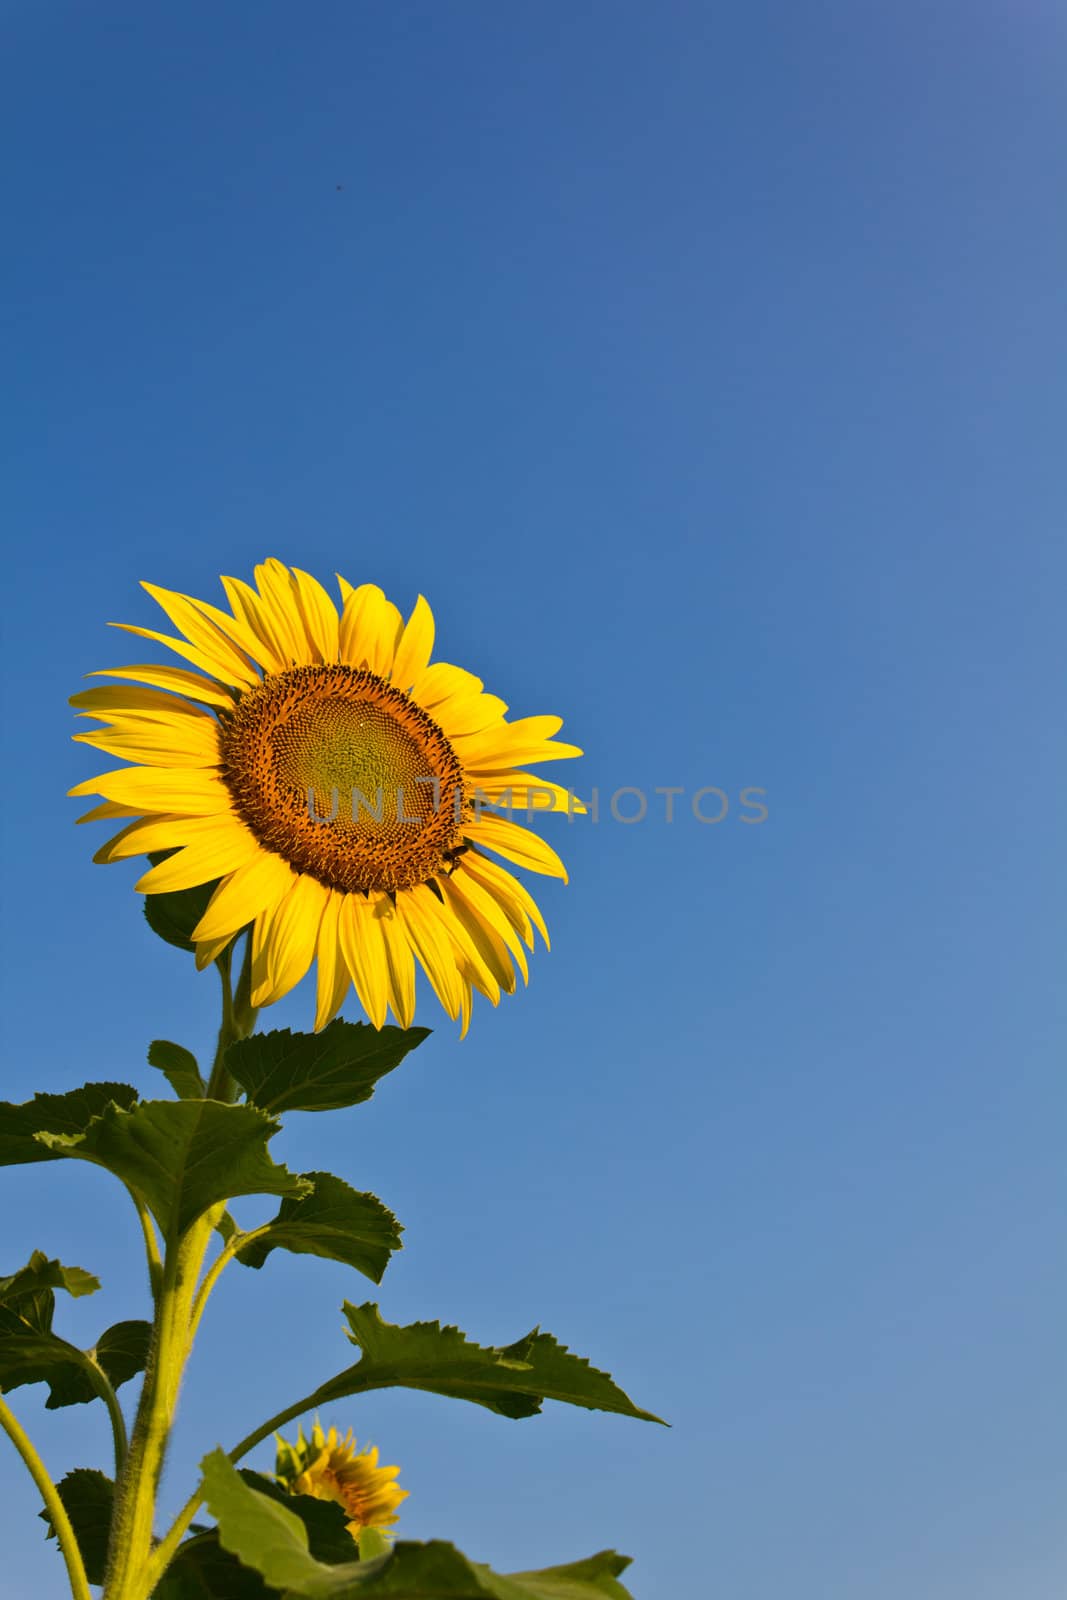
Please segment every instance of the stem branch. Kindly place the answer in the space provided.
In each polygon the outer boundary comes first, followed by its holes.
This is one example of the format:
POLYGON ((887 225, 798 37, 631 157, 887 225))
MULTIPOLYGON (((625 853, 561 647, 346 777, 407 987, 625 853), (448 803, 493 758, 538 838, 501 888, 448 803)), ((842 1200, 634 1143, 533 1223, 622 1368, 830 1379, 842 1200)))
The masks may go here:
POLYGON ((81 1552, 72 1526, 57 1489, 32 1443, 0 1393, 0 1423, 16 1448, 41 1494, 66 1564, 73 1600, 92 1600, 81 1552))

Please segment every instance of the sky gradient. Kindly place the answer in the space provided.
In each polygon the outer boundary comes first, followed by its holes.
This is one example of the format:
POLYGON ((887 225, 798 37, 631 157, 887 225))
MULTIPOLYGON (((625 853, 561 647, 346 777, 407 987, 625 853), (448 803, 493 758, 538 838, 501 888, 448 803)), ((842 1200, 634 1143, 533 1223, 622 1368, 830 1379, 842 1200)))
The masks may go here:
MULTIPOLYGON (((293 1169, 328 1168, 383 1197, 408 1230, 380 1291, 339 1265, 277 1252, 260 1274, 231 1268, 214 1299, 190 1368, 162 1502, 169 1514, 187 1497, 200 1456, 349 1363, 339 1302, 377 1297, 390 1321, 440 1316, 485 1343, 510 1342, 539 1322, 672 1422, 671 1430, 556 1406, 522 1423, 431 1396, 385 1392, 325 1415, 402 1464, 404 1535, 445 1538, 505 1571, 624 1549, 635 1600, 1055 1600, 1067 1584, 1063 1449, 1064 649, 1067 351, 1067 21, 1052 3, 558 4, 187 2, 179 7, 14 3, 5 17, 6 594, 5 1098, 110 1077, 158 1089, 143 1052, 155 1036, 210 1053, 217 1003, 213 980, 145 931, 130 865, 100 868, 65 790, 109 762, 69 743, 68 697, 91 669, 148 658, 106 622, 157 624, 140 578, 218 601, 219 572, 245 577, 264 556, 382 586, 406 612, 421 591, 436 609, 440 653, 474 671, 520 715, 556 711, 586 755, 567 775, 582 789, 647 791, 642 823, 545 821, 572 882, 532 882, 554 937, 516 998, 479 1004, 466 1042, 426 996, 418 1015, 436 1031, 364 1108, 293 1118, 271 1148, 293 1169), (731 798, 721 824, 698 823, 688 802, 707 785, 731 798), (767 821, 741 822, 744 787, 766 790, 767 821), (672 824, 654 789, 683 787, 672 824)), ((107 1175, 75 1163, 0 1171, 6 1273, 38 1248, 99 1273, 104 1293, 60 1308, 56 1326, 86 1344, 108 1323, 146 1312, 135 1218, 107 1175)), ((5 1448, 2 1600, 64 1592, 31 1483, 5 1448)), ((45 1412, 39 1387, 15 1398, 54 1475, 108 1459, 102 1407, 45 1412)), ((310 1027, 306 984, 265 1025, 310 1027)))

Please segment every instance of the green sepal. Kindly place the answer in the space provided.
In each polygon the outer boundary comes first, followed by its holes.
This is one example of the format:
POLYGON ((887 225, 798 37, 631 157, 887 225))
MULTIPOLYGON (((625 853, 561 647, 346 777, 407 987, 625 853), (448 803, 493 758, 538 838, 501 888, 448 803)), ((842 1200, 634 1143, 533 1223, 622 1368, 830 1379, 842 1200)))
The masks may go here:
MULTIPOLYGON (((196 952, 191 933, 201 919, 220 880, 184 890, 144 895, 144 914, 149 925, 158 936, 171 945, 188 952, 196 952)), ((148 858, 152 865, 157 865, 175 852, 169 851, 149 852, 148 858)))
POLYGON ((203 1098, 206 1093, 206 1086, 200 1072, 196 1057, 183 1046, 166 1040, 153 1040, 150 1045, 147 1054, 148 1062, 163 1072, 179 1099, 203 1098))
POLYGON ((249 1036, 228 1046, 225 1066, 245 1092, 249 1102, 274 1115, 290 1110, 321 1111, 345 1108, 369 1100, 379 1079, 395 1068, 411 1050, 423 1042, 431 1030, 419 1027, 404 1029, 389 1025, 377 1030, 370 1025, 337 1019, 317 1034, 293 1033, 287 1029, 249 1036))
POLYGON ((314 1403, 319 1406, 367 1390, 400 1386, 467 1400, 510 1418, 524 1418, 538 1413, 545 1398, 661 1423, 662 1419, 642 1410, 605 1374, 537 1328, 508 1347, 483 1347, 471 1342, 458 1328, 425 1321, 403 1326, 385 1323, 375 1303, 355 1306, 345 1301, 343 1311, 348 1323, 347 1337, 362 1351, 360 1360, 315 1391, 314 1403))
POLYGON ((316 1560, 310 1550, 306 1526, 289 1506, 248 1486, 221 1450, 215 1450, 202 1462, 204 1499, 219 1525, 219 1542, 244 1564, 256 1568, 272 1587, 301 1600, 362 1600, 366 1597, 389 1596, 393 1600, 633 1600, 617 1579, 630 1561, 610 1551, 567 1566, 505 1576, 472 1561, 443 1540, 422 1544, 401 1540, 386 1554, 332 1566, 316 1560))
POLYGON ((389 1554, 392 1548, 390 1541, 377 1527, 364 1527, 358 1532, 357 1539, 360 1560, 366 1562, 389 1554))
MULTIPOLYGON (((115 1485, 104 1473, 93 1469, 78 1468, 70 1472, 56 1484, 57 1491, 69 1518, 80 1549, 88 1582, 99 1585, 104 1582, 115 1485)), ((46 1523, 48 1539, 56 1537, 50 1514, 46 1508, 37 1514, 46 1523)))
POLYGON ((13 1165, 60 1159, 64 1152, 50 1150, 36 1136, 46 1133, 73 1137, 83 1133, 93 1119, 112 1102, 126 1110, 137 1102, 137 1090, 126 1084, 104 1082, 87 1084, 63 1094, 38 1093, 31 1101, 20 1104, 0 1102, 0 1165, 13 1165))
POLYGON ((266 1144, 281 1125, 252 1106, 236 1106, 208 1100, 139 1102, 130 1112, 111 1105, 76 1138, 46 1133, 39 1136, 55 1152, 104 1166, 146 1201, 167 1240, 180 1237, 196 1219, 221 1201, 247 1194, 301 1195, 311 1186, 270 1159, 266 1144))
POLYGON ((300 1199, 283 1199, 277 1216, 259 1236, 237 1254, 237 1259, 248 1267, 261 1268, 271 1250, 278 1248, 344 1262, 379 1283, 393 1251, 401 1247, 399 1222, 374 1194, 358 1192, 332 1173, 311 1172, 301 1175, 314 1184, 312 1191, 300 1199))

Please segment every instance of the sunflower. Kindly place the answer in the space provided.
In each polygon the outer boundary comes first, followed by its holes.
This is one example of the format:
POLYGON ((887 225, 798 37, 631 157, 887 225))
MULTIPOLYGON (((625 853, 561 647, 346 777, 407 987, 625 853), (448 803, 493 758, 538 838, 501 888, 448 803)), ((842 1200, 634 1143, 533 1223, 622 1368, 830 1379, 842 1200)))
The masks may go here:
POLYGON ((383 1532, 397 1523, 396 1509, 409 1493, 394 1482, 401 1470, 396 1466, 378 1466, 378 1448, 365 1447, 357 1453, 351 1429, 343 1441, 333 1426, 326 1435, 317 1418, 308 1441, 299 1427, 296 1445, 292 1445, 277 1435, 276 1477, 291 1494, 303 1494, 340 1504, 349 1517, 348 1531, 356 1538, 363 1529, 374 1528, 383 1532))
POLYGON ((466 1031, 475 989, 494 1004, 528 974, 525 948, 548 935, 538 906, 502 861, 566 880, 564 864, 546 842, 500 810, 582 811, 570 792, 525 770, 529 764, 582 754, 577 747, 554 740, 562 720, 545 715, 506 720, 507 706, 460 666, 431 661, 435 620, 421 595, 407 621, 376 585, 340 582, 340 608, 311 575, 272 559, 255 569, 255 585, 223 577, 228 609, 145 583, 180 637, 126 624, 115 626, 167 646, 188 665, 138 665, 89 674, 121 680, 71 697, 79 714, 105 725, 74 738, 133 764, 78 784, 70 794, 100 796, 103 802, 78 820, 121 819, 125 825, 93 858, 101 862, 170 851, 135 884, 138 892, 159 893, 218 883, 193 934, 199 967, 207 966, 243 929, 251 928, 251 1003, 259 1007, 279 1000, 317 965, 316 1031, 337 1014, 352 983, 371 1022, 381 1028, 390 1010, 403 1028, 412 1024, 417 961, 447 1011, 466 1031))

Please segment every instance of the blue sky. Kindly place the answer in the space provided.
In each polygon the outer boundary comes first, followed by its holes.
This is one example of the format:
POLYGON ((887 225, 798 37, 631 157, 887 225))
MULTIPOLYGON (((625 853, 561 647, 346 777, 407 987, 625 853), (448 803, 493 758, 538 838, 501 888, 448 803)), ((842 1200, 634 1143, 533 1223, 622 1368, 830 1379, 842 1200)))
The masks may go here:
MULTIPOLYGON (((426 1395, 381 1394, 330 1416, 403 1465, 405 1534, 445 1538, 507 1570, 623 1548, 636 1600, 1053 1600, 1067 1580, 1063 1509, 1063 626, 1067 26, 1052 3, 635 4, 213 4, 10 6, 5 71, 8 608, 5 1011, 10 1099, 106 1076, 154 1088, 143 1050, 158 1035, 207 1051, 216 1021, 212 980, 145 933, 129 867, 97 868, 65 790, 95 768, 68 736, 66 698, 90 669, 141 658, 106 621, 154 622, 140 578, 205 596, 267 555, 434 604, 443 654, 472 668, 519 713, 557 711, 587 754, 574 776, 586 788, 683 786, 675 822, 545 824, 573 870, 570 886, 538 884, 554 938, 520 997, 478 1010, 465 1043, 429 1002, 434 1034, 365 1108, 291 1120, 273 1148, 293 1168, 330 1167, 389 1202, 409 1230, 379 1295, 391 1320, 441 1316, 486 1342, 509 1342, 539 1320, 673 1423, 672 1431, 558 1407, 520 1424, 426 1395), (734 801, 720 825, 697 823, 687 798, 713 784, 734 801), (768 821, 744 826, 736 800, 745 785, 767 790, 768 821)), ((198 1459, 348 1362, 336 1307, 373 1289, 341 1266, 277 1253, 261 1274, 230 1269, 191 1365, 163 1499, 169 1512, 186 1497, 198 1459)), ((132 1215, 105 1175, 73 1163, 0 1173, 8 1272, 36 1246, 100 1273, 105 1293, 71 1306, 64 1327, 84 1342, 146 1301, 132 1215)), ((6 1454, 2 1596, 62 1592, 32 1487, 6 1454)), ((106 1462, 105 1420, 87 1407, 46 1414, 38 1389, 17 1402, 53 1471, 106 1462)), ((309 994, 299 989, 269 1022, 308 1026, 309 994)))

